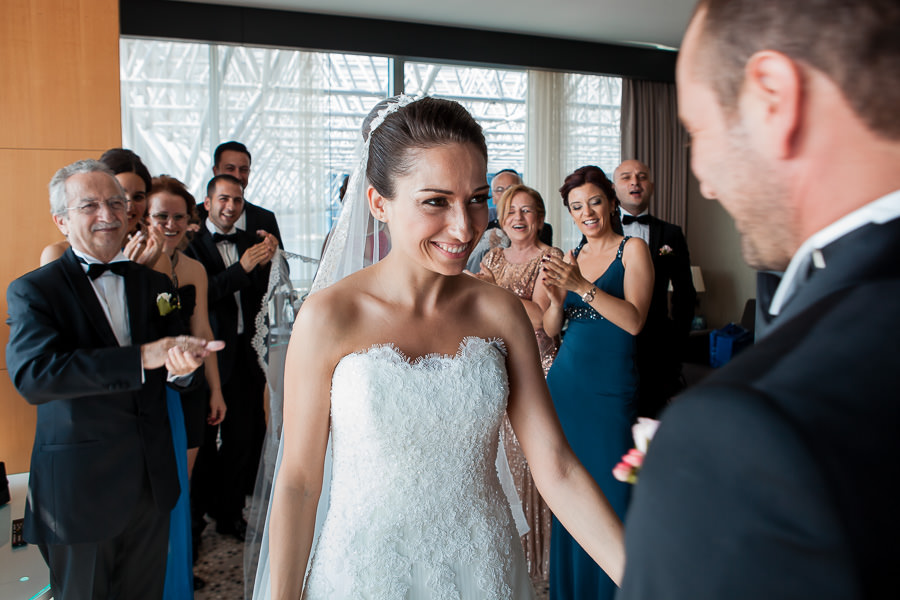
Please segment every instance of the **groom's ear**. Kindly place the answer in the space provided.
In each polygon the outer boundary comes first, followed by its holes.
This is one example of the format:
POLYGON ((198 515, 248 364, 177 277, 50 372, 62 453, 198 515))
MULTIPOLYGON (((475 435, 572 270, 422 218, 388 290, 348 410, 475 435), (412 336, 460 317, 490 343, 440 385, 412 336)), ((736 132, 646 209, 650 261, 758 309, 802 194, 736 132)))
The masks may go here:
POLYGON ((387 199, 377 192, 373 186, 369 186, 367 189, 367 197, 370 211, 374 218, 382 222, 387 222, 386 207, 387 199))

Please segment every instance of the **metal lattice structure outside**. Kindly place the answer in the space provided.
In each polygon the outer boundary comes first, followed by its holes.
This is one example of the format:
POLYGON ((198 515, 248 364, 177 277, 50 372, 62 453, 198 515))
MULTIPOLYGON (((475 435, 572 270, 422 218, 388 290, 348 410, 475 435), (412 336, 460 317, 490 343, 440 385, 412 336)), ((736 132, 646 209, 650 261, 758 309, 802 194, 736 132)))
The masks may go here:
MULTIPOLYGON (((483 126, 488 144, 490 172, 505 168, 524 169, 528 73, 522 70, 397 61, 386 57, 122 37, 120 47, 123 144, 139 153, 153 174, 167 173, 182 180, 202 203, 211 170, 213 150, 218 143, 234 139, 246 144, 254 157, 247 199, 277 213, 286 249, 309 256, 317 256, 339 206, 337 191, 344 175, 350 171, 361 122, 372 106, 390 93, 390 68, 403 65, 406 93, 434 95, 460 101, 483 126)), ((619 156, 620 79, 570 74, 567 103, 570 148, 547 149, 563 153, 574 166, 591 162, 612 169, 619 156)), ((313 277, 313 267, 302 267, 291 275, 301 288, 313 277)))

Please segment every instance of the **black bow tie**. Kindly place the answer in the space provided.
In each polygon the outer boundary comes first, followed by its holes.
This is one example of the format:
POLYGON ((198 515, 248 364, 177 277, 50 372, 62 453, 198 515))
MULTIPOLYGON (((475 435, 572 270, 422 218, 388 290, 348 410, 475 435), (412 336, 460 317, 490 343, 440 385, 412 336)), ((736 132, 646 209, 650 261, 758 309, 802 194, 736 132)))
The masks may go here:
POLYGON ((225 242, 234 243, 236 244, 239 236, 238 233, 225 234, 217 233, 213 233, 213 239, 214 243, 225 242))
POLYGON ((95 263, 89 264, 87 274, 92 280, 95 280, 108 270, 115 274, 123 277, 127 272, 129 268, 129 261, 117 261, 119 262, 107 263, 95 263))
POLYGON ((622 221, 623 225, 628 225, 636 222, 642 225, 648 225, 650 222, 650 216, 646 214, 635 217, 635 216, 628 214, 622 216, 622 221))

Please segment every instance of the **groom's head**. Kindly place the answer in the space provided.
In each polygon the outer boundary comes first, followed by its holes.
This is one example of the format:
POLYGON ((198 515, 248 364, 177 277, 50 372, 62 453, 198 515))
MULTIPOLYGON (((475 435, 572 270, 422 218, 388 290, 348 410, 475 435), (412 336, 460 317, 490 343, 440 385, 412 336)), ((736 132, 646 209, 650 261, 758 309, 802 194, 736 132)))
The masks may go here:
POLYGON ((679 114, 691 138, 691 165, 704 196, 718 200, 736 221, 745 260, 754 268, 782 271, 806 238, 866 204, 900 186, 896 166, 900 153, 900 123, 896 108, 900 102, 900 82, 896 70, 900 55, 900 4, 895 0, 801 0, 790 2, 771 0, 701 0, 689 25, 679 53, 676 74, 679 114))

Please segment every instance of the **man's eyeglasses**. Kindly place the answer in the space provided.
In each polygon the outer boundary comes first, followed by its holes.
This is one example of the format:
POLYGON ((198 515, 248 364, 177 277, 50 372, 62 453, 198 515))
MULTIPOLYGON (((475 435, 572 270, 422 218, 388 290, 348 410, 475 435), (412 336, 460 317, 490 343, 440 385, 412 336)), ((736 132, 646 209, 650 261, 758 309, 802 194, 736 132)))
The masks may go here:
POLYGON ((119 198, 113 198, 105 201, 87 201, 75 206, 66 208, 66 211, 76 211, 87 216, 94 216, 100 209, 101 204, 105 204, 111 212, 124 212, 126 208, 126 200, 119 198))

